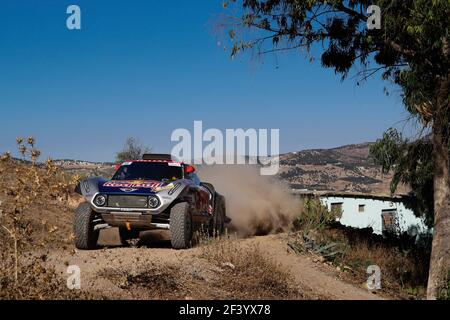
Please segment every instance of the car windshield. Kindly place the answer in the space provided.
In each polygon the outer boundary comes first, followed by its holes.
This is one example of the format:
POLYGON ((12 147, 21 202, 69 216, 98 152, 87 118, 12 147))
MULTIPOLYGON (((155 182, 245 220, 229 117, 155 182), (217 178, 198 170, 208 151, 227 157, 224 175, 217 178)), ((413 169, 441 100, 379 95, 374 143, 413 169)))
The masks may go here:
POLYGON ((142 180, 171 181, 183 178, 183 171, 182 167, 179 163, 159 162, 126 162, 121 166, 113 176, 112 180, 142 180))

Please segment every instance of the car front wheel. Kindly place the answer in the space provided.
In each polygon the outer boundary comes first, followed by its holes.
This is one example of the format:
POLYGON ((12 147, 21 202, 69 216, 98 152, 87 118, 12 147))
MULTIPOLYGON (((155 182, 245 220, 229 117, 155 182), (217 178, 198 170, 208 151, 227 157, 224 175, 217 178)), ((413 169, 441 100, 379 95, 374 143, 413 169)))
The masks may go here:
POLYGON ((97 214, 93 211, 88 203, 81 203, 75 211, 74 222, 75 244, 76 248, 85 250, 89 250, 97 248, 97 242, 99 235, 99 230, 94 230, 94 220, 97 214))
POLYGON ((172 207, 170 215, 170 221, 171 243, 173 248, 178 249, 183 249, 191 247, 193 232, 192 217, 191 213, 189 209, 189 205, 187 202, 183 202, 177 204, 172 207))

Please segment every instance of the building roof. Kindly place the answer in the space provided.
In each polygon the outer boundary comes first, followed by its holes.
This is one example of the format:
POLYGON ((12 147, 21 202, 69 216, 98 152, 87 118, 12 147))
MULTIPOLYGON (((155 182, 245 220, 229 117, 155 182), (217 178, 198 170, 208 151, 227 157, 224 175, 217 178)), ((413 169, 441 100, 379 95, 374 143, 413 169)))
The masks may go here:
POLYGON ((371 193, 353 192, 331 191, 317 191, 302 189, 292 189, 293 195, 306 196, 331 197, 356 198, 380 200, 395 202, 402 202, 409 199, 409 196, 405 194, 393 194, 395 195, 378 193, 379 194, 371 193))

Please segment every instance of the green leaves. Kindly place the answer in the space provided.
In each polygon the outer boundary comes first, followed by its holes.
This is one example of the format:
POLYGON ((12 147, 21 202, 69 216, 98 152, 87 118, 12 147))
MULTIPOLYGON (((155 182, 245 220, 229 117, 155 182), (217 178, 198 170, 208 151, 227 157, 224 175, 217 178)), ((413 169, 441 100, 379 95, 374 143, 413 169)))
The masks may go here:
MULTIPOLYGON (((230 36, 234 43, 231 56, 249 49, 255 49, 260 55, 269 52, 303 48, 308 52, 316 43, 322 50, 318 55, 321 59, 322 66, 333 69, 345 78, 356 65, 362 67, 362 71, 358 73, 358 83, 380 71, 383 80, 391 81, 400 87, 403 101, 407 111, 422 121, 423 126, 428 126, 438 117, 437 106, 442 80, 450 75, 450 63, 448 51, 450 31, 450 0, 378 0, 374 1, 360 0, 244 0, 242 4, 243 13, 240 26, 252 32, 238 32, 244 38, 236 39, 238 33, 233 32, 230 36), (381 10, 382 30, 367 30, 367 7, 373 4, 378 5, 381 10)), ((416 200, 415 206, 427 215, 432 215, 430 197, 432 197, 432 146, 428 139, 409 141, 391 128, 374 146, 371 152, 377 163, 381 165, 384 172, 393 171, 394 175, 391 186, 393 192, 401 182, 410 185, 416 200)), ((441 97, 441 101, 447 101, 441 97)))
POLYGON ((407 26, 406 30, 409 35, 415 36, 421 33, 422 33, 422 27, 419 25, 415 25, 417 26, 407 26))
POLYGON ((400 183, 408 185, 411 189, 409 202, 407 204, 416 214, 424 216, 429 224, 432 224, 434 212, 433 201, 433 173, 434 161, 432 156, 433 152, 433 147, 431 142, 428 137, 412 141, 403 138, 401 134, 395 129, 389 128, 383 135, 370 149, 370 154, 373 158, 376 164, 381 165, 383 173, 393 172, 393 177, 391 183, 391 192, 395 193, 400 183))
POLYGON ((129 137, 126 141, 122 151, 118 152, 116 155, 116 161, 117 163, 121 163, 125 161, 134 160, 138 160, 142 159, 143 154, 147 153, 151 153, 151 149, 146 147, 143 147, 139 141, 135 138, 131 137, 129 137))
MULTIPOLYGON (((419 77, 427 80, 449 74, 449 57, 442 52, 443 41, 449 37, 450 1, 446 0, 380 0, 376 1, 358 0, 345 1, 341 0, 247 0, 242 2, 243 13, 240 27, 251 29, 249 33, 238 33, 242 36, 241 41, 250 45, 244 46, 238 45, 232 53, 233 57, 239 52, 254 48, 260 54, 276 51, 284 51, 301 47, 309 50, 316 42, 324 49, 320 55, 324 67, 331 68, 345 77, 353 67, 359 64, 364 67, 369 63, 366 59, 375 57, 374 61, 383 69, 392 69, 384 75, 384 79, 393 81, 403 87, 405 85, 398 77, 401 70, 409 70, 419 77), (382 30, 367 30, 367 7, 374 3, 381 8, 382 30)), ((362 72, 360 81, 371 74, 362 72)), ((234 41, 236 33, 229 37, 234 41)), ((430 85, 436 87, 435 79, 430 85)), ((429 91, 422 94, 429 95, 429 91)))

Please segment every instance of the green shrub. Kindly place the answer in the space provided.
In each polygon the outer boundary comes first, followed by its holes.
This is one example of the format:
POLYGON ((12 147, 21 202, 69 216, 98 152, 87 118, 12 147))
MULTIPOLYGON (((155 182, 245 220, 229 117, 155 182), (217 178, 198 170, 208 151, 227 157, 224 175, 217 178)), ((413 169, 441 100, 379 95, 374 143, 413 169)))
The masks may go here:
POLYGON ((293 223, 295 229, 298 230, 308 231, 313 230, 323 230, 327 225, 332 223, 336 221, 336 219, 340 217, 342 213, 334 210, 330 211, 323 205, 318 197, 314 197, 312 198, 306 198, 302 203, 302 208, 300 213, 293 223))

